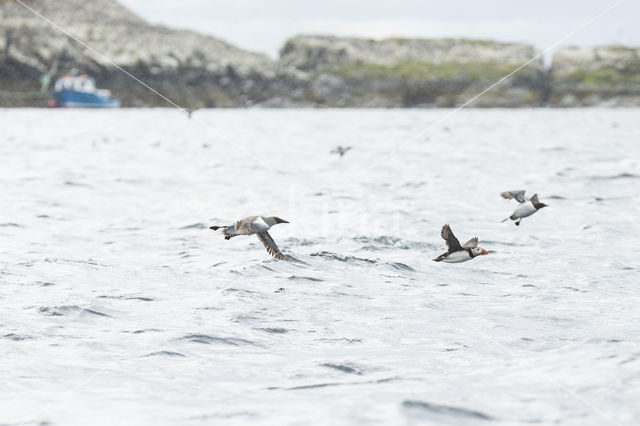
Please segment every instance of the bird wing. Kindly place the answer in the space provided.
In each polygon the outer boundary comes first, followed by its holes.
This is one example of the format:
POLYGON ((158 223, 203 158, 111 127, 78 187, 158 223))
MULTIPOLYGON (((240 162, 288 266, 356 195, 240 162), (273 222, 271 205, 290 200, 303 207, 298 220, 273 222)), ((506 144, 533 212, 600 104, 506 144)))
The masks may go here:
POLYGON ((285 260, 285 257, 279 249, 274 241, 268 232, 264 232, 256 234, 259 239, 263 244, 269 254, 281 260, 285 260))
POLYGON ((462 246, 465 249, 473 248, 477 247, 478 243, 478 237, 473 237, 462 246))
POLYGON ((441 236, 445 241, 447 245, 450 253, 459 250, 463 250, 458 240, 454 235, 449 225, 445 224, 441 231, 441 236))
POLYGON ((269 219, 261 216, 259 216, 254 220, 252 221, 249 230, 251 234, 255 234, 268 231, 271 227, 271 226, 265 221, 269 219))
POLYGON ((236 227, 235 233, 238 235, 251 235, 251 227, 252 223, 256 218, 256 216, 251 216, 253 217, 248 217, 240 220, 236 222, 235 229, 236 227))
POLYGON ((535 205, 535 204, 539 204, 538 196, 537 193, 533 195, 530 199, 531 202, 535 205))
POLYGON ((523 203, 527 201, 524 195, 525 194, 525 190, 516 190, 514 191, 509 191, 503 192, 502 191, 501 196, 506 199, 510 199, 515 198, 519 203, 523 203))

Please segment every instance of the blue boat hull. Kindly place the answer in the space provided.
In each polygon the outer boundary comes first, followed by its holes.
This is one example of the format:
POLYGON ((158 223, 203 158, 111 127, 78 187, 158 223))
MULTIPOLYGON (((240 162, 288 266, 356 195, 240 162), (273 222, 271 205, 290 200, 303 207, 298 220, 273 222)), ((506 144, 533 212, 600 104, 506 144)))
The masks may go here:
POLYGON ((65 89, 54 93, 55 105, 58 107, 86 107, 109 108, 116 108, 120 106, 120 100, 117 98, 113 98, 102 96, 96 94, 65 89))

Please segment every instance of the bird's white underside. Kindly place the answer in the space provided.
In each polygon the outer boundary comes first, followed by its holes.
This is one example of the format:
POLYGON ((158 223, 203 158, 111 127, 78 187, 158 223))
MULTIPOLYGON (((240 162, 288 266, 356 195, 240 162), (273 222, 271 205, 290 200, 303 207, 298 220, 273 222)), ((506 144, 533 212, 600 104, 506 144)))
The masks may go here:
POLYGON ((271 227, 265 222, 261 216, 260 216, 256 218, 252 224, 251 229, 252 233, 260 233, 268 231, 271 227))
POLYGON ((466 250, 462 251, 457 251, 449 254, 443 261, 447 263, 460 263, 472 259, 468 252, 466 250))
POLYGON ((537 211, 537 210, 533 205, 532 201, 527 201, 515 210, 512 216, 515 215, 516 218, 522 218, 527 217, 531 215, 537 211))

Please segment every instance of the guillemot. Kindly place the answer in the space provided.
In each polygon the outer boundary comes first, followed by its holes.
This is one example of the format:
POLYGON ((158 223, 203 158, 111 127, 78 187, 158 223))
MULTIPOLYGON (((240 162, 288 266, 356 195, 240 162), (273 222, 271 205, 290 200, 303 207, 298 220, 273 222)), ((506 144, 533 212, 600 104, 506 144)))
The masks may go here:
POLYGON ((510 199, 515 198, 521 205, 515 210, 511 216, 501 221, 504 222, 510 219, 515 221, 515 225, 519 225, 522 218, 530 216, 542 208, 547 206, 546 204, 539 202, 537 194, 534 194, 528 201, 525 196, 525 190, 518 190, 516 191, 510 191, 502 192, 501 196, 506 199, 510 199))
POLYGON ((439 256, 433 260, 437 262, 458 263, 470 260, 480 255, 484 255, 488 254, 487 250, 477 246, 478 242, 478 237, 473 237, 463 245, 460 245, 459 241, 454 235, 449 225, 445 224, 440 232, 448 247, 448 251, 439 256))
POLYGON ((273 226, 280 223, 290 223, 278 217, 272 216, 250 216, 237 221, 234 225, 220 226, 211 226, 210 229, 214 230, 222 229, 222 233, 227 240, 239 235, 251 235, 255 234, 265 247, 269 254, 281 260, 286 260, 285 256, 281 252, 272 238, 267 231, 273 226))

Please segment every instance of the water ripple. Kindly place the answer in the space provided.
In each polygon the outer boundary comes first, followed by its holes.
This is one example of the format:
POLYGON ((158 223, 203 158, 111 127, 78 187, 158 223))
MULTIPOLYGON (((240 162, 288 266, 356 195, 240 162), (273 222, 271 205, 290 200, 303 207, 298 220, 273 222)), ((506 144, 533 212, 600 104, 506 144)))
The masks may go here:
POLYGON ((495 420, 494 418, 481 412, 464 408, 461 408, 437 404, 414 400, 407 400, 402 403, 403 408, 411 410, 418 410, 436 414, 462 418, 471 418, 479 420, 484 420, 488 421, 495 420))
POLYGON ((324 364, 319 364, 323 367, 324 367, 337 370, 344 373, 358 375, 362 375, 363 373, 358 367, 354 366, 351 364, 342 364, 326 363, 322 363, 324 364))
POLYGON ((253 346, 262 346, 250 340, 239 338, 221 337, 211 336, 203 334, 188 334, 177 339, 180 340, 184 340, 196 343, 207 344, 220 344, 234 346, 250 345, 253 346))
POLYGON ((362 258, 357 257, 353 256, 345 256, 330 252, 326 251, 319 252, 310 254, 310 256, 316 256, 325 258, 333 260, 337 260, 341 262, 346 262, 351 263, 356 262, 377 263, 377 261, 372 259, 362 258))
POLYGON ((167 351, 156 351, 142 356, 145 357, 161 356, 176 357, 184 357, 186 356, 182 354, 177 352, 167 351))

